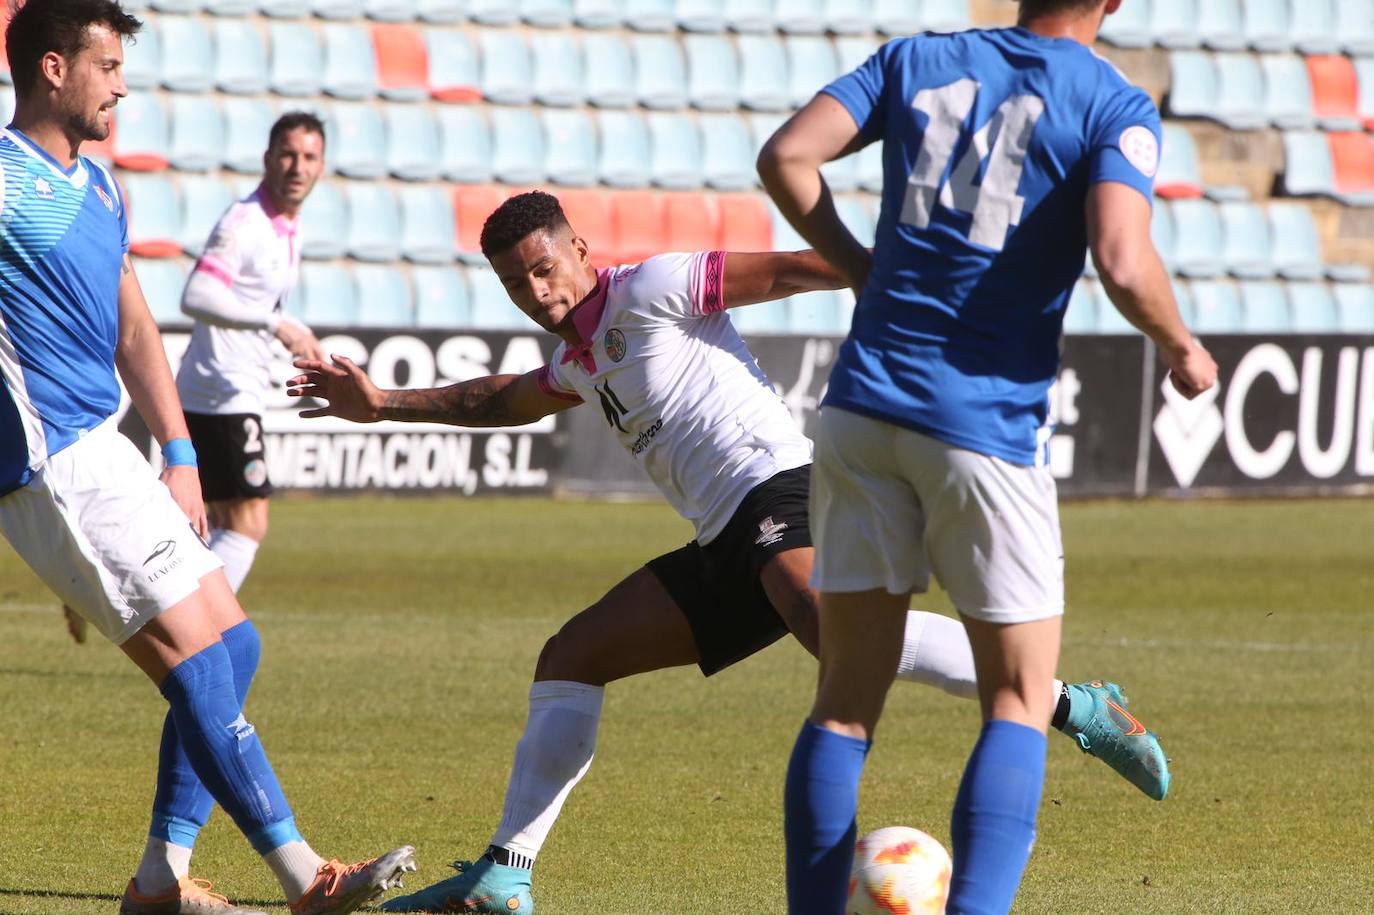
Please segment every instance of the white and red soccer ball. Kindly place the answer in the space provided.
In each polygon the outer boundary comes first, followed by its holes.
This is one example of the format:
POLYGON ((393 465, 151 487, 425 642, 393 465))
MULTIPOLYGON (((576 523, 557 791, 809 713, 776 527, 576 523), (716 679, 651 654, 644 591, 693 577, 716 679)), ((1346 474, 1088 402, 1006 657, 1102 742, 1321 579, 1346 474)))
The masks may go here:
POLYGON ((846 915, 943 915, 949 891, 952 868, 950 855, 939 841, 918 829, 896 826, 879 829, 867 834, 857 843, 851 874, 846 915))

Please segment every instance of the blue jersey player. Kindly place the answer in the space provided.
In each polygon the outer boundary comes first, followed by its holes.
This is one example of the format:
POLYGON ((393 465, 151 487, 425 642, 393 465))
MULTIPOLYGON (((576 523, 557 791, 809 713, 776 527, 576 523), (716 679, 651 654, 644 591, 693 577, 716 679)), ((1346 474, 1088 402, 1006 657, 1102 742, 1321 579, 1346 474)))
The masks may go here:
MULTIPOLYGON (((1149 234, 1152 182, 1159 157, 1159 118, 1149 98, 1090 49, 1103 20, 1124 0, 1023 0, 1018 28, 897 39, 825 89, 771 139, 758 163, 765 185, 789 221, 850 280, 860 299, 823 403, 812 482, 812 523, 817 551, 814 579, 820 590, 821 674, 815 705, 794 747, 784 795, 789 912, 839 915, 844 908, 861 771, 893 672, 908 598, 936 574, 964 621, 974 653, 984 727, 967 765, 951 818, 954 864, 949 913, 1006 913, 1011 906, 1034 839, 1063 609, 1062 553, 1054 482, 1046 466, 1048 390, 1056 375, 1063 313, 1089 248, 1116 307, 1157 344, 1177 389, 1191 398, 1215 384, 1216 364, 1185 328, 1149 234), (885 177, 876 246, 871 255, 843 227, 819 172, 821 163, 881 140, 885 177)), ((1112 706, 1124 717, 1123 698, 1112 687, 1112 706)))
POLYGON ((110 0, 31 0, 16 9, 7 26, 6 45, 16 96, 15 116, 0 137, 0 531, 42 580, 130 658, 157 686, 170 705, 162 738, 152 822, 144 857, 120 902, 121 915, 246 915, 187 873, 192 844, 217 800, 278 877, 293 915, 348 913, 378 895, 415 864, 409 846, 354 865, 322 860, 304 840, 242 704, 259 659, 258 637, 229 588, 220 563, 201 541, 206 525, 195 458, 160 337, 129 260, 126 201, 108 169, 78 154, 82 142, 108 138, 112 110, 127 91, 122 77, 123 43, 141 24, 110 0), (167 465, 159 480, 140 452, 114 428, 121 380, 162 449, 167 465))

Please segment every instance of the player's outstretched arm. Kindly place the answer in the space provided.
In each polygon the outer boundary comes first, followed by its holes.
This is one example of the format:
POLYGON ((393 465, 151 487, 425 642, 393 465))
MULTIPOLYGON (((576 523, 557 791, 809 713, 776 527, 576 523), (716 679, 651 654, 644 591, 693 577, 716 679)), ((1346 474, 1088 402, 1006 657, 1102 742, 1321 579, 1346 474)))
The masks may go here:
POLYGON ((438 388, 383 391, 375 386, 361 368, 345 357, 332 354, 330 363, 303 358, 293 364, 304 372, 286 382, 290 397, 313 397, 327 402, 323 407, 301 411, 301 417, 336 416, 356 422, 370 423, 382 420, 443 423, 457 426, 491 427, 524 425, 579 403, 547 394, 539 383, 537 370, 521 375, 510 374, 486 376, 438 388))
POLYGON ((1118 182, 1099 182, 1090 188, 1086 204, 1089 245, 1095 264, 1109 297, 1127 320, 1153 340, 1169 366, 1172 382, 1178 391, 1191 399, 1216 384, 1217 369, 1214 360, 1183 324, 1166 269, 1154 247, 1150 234, 1150 203, 1137 189, 1118 182))
POLYGON ((729 253, 726 257, 723 291, 725 308, 731 308, 780 299, 807 292, 845 288, 849 284, 838 270, 816 251, 806 250, 794 252, 729 253))

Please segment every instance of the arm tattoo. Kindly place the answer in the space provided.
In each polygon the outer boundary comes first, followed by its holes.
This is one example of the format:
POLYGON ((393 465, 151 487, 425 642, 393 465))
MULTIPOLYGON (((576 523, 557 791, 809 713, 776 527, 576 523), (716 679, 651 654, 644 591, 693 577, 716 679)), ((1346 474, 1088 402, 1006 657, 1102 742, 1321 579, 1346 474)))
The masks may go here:
POLYGON ((501 375, 484 377, 440 388, 386 391, 379 418, 384 420, 423 421, 478 427, 515 425, 530 421, 525 417, 516 416, 509 393, 519 375, 501 375))

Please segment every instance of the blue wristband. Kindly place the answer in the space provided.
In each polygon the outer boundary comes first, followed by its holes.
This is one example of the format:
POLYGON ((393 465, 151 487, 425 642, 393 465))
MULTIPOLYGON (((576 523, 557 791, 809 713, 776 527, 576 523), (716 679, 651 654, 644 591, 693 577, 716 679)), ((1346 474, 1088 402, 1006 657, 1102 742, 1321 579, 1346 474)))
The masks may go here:
POLYGON ((162 452, 167 466, 197 466, 197 456, 191 440, 187 438, 176 438, 169 441, 163 445, 162 452))

